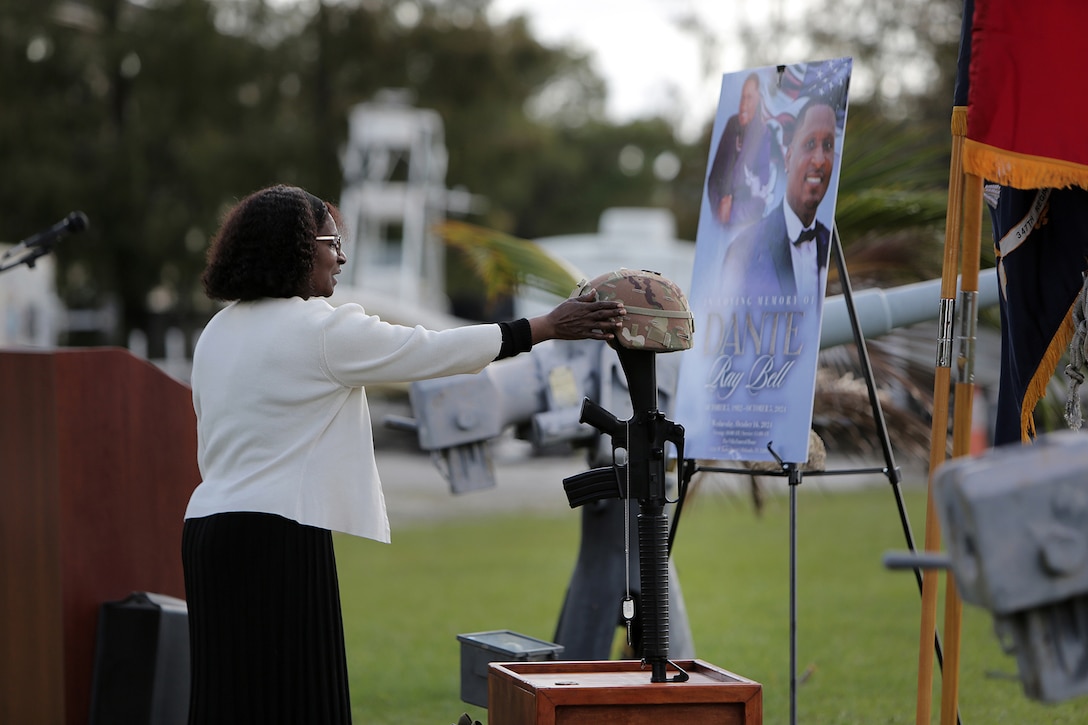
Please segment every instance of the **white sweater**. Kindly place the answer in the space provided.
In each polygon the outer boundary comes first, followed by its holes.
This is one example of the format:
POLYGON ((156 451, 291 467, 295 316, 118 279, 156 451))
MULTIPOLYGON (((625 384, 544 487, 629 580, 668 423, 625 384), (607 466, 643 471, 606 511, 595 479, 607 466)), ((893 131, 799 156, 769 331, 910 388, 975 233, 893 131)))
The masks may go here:
POLYGON ((196 518, 224 512, 261 512, 281 515, 299 523, 387 542, 391 534, 375 459, 370 415, 363 386, 374 383, 405 382, 453 374, 478 372, 498 355, 503 337, 498 325, 484 324, 438 331, 387 324, 354 303, 333 308, 324 298, 295 298, 232 303, 214 316, 200 336, 194 354, 191 380, 198 435, 198 462, 203 482, 192 492, 185 518, 196 518))

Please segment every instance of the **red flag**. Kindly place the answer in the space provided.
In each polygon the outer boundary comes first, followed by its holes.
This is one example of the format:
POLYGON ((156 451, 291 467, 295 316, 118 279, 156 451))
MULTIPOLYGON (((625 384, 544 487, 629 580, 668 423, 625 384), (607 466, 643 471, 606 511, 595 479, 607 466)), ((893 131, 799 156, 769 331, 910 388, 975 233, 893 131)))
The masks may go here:
POLYGON ((991 213, 1001 282, 1002 350, 995 445, 1031 439, 1035 434, 1033 412, 1075 330, 1070 311, 1082 287, 1088 254, 1088 137, 1079 128, 1088 111, 1088 97, 1076 83, 1085 55, 1080 37, 1088 22, 1088 3, 1078 0, 1051 0, 1039 4, 1015 0, 966 0, 955 104, 968 107, 963 156, 963 170, 992 182, 991 213))
POLYGON ((971 35, 970 82, 963 163, 966 171, 998 183, 1022 189, 1074 186, 1088 187, 1088 137, 1082 127, 1088 115, 1088 94, 1077 84, 1085 59, 1084 32, 1088 25, 1088 3, 1083 0, 1049 0, 1045 2, 1026 2, 1022 0, 976 0, 971 35))

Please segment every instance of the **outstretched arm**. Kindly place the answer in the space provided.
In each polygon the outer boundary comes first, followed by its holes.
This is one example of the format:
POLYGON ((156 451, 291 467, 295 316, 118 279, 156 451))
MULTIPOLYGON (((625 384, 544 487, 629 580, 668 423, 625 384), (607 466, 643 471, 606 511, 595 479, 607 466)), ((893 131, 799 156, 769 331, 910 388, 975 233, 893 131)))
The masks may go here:
POLYGON ((622 303, 617 301, 598 301, 596 290, 591 290, 585 294, 565 300, 548 313, 529 320, 533 344, 553 339, 573 340, 582 339, 610 340, 614 337, 614 333, 626 311, 622 303))

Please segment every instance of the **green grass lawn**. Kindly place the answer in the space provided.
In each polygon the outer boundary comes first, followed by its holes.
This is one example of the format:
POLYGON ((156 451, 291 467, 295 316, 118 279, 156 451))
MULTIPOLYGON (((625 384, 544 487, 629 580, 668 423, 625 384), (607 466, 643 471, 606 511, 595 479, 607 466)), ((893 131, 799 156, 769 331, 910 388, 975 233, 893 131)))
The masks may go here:
MULTIPOLYGON (((391 546, 341 535, 337 540, 354 718, 359 725, 450 725, 463 711, 486 723, 486 710, 460 701, 460 645, 455 635, 503 628, 550 641, 577 552, 580 513, 559 510, 553 515, 508 515, 395 528, 391 546)), ((913 573, 886 571, 881 562, 885 551, 907 549, 890 487, 833 493, 802 484, 797 496, 798 578, 798 672, 806 674, 797 691, 797 722, 822 725, 915 723, 919 637, 920 597, 913 573)), ((755 514, 749 500, 709 492, 695 497, 685 507, 673 554, 698 658, 763 684, 765 724, 789 723, 789 503, 786 494, 770 496, 761 517, 755 514)), ((1002 653, 988 612, 968 605, 964 608, 959 693, 962 725, 1088 723, 1088 697, 1049 706, 1023 696, 1013 656, 1002 653)), ((918 546, 924 538, 924 488, 914 486, 903 491, 918 546)), ((936 671, 931 722, 940 722, 940 672, 936 671)), ((943 623, 943 593, 937 621, 943 623)))

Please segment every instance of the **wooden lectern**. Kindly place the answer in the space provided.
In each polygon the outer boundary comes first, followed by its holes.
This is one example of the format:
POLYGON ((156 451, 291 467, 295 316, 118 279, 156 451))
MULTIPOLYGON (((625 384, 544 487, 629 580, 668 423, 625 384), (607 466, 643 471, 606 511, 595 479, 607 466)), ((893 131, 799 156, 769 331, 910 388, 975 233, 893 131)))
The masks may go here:
POLYGON ((493 663, 489 665, 488 721, 490 725, 732 725, 762 725, 762 685, 700 660, 684 660, 676 663, 689 674, 687 682, 650 683, 650 671, 637 661, 556 661, 493 663))
POLYGON ((196 462, 196 426, 189 388, 122 349, 0 350, 0 723, 45 725, 86 724, 90 705, 97 621, 101 604, 144 591, 185 598, 179 545, 184 512, 190 492, 200 480, 196 462))

